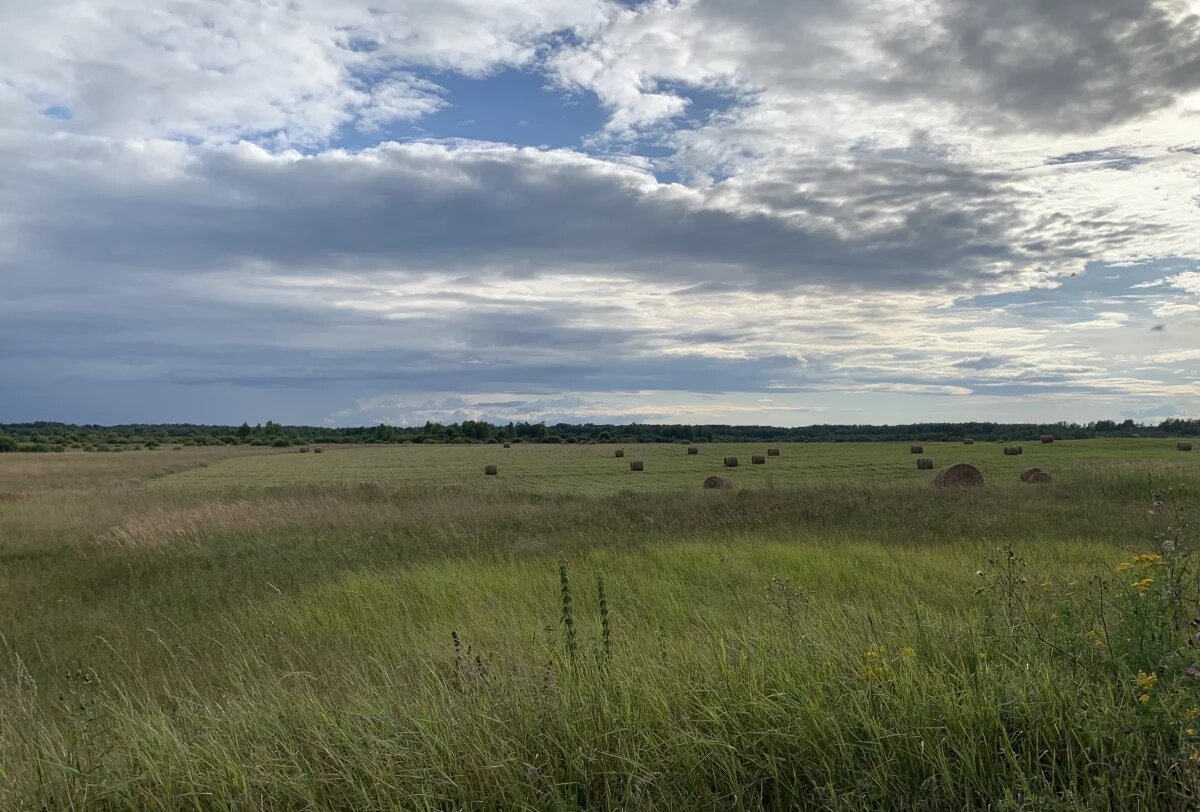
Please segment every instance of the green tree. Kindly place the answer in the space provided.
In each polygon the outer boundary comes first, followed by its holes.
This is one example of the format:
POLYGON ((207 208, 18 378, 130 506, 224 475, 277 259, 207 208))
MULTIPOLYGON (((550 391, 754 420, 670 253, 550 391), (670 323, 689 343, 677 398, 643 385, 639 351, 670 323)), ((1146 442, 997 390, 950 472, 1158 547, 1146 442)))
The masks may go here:
POLYGON ((248 439, 252 431, 250 426, 245 421, 237 430, 237 436, 239 441, 243 442, 248 439))
POLYGON ((7 452, 15 452, 17 449, 17 444, 14 439, 6 435, 0 435, 0 453, 7 452))

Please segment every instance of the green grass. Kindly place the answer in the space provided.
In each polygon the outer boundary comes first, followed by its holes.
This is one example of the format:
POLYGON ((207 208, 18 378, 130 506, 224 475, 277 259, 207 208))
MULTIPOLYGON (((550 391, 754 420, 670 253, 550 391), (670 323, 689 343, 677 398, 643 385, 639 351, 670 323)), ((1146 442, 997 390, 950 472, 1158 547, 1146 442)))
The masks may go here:
MULTIPOLYGON (((613 493, 623 491, 678 491, 698 488, 705 477, 716 473, 730 478, 736 486, 757 489, 802 486, 825 482, 928 482, 932 473, 918 470, 908 444, 886 443, 738 444, 700 444, 698 455, 687 455, 685 444, 561 445, 517 444, 507 449, 497 445, 420 445, 330 448, 325 454, 291 453, 238 457, 165 477, 159 482, 163 487, 208 488, 359 482, 431 484, 463 483, 473 487, 559 493, 613 493), (780 447, 781 457, 768 457, 765 465, 751 465, 752 455, 765 455, 768 447, 780 447), (738 468, 725 468, 722 461, 727 455, 739 458, 738 468), (498 464, 499 476, 484 476, 485 464, 498 464), (628 463, 642 459, 646 470, 633 473, 628 463), (625 458, 614 457, 616 448, 624 448, 625 458)), ((1175 450, 1173 440, 1119 439, 1049 443, 1023 443, 1023 456, 1003 456, 1001 444, 923 443, 924 453, 939 467, 960 462, 972 463, 997 480, 1011 480, 1024 468, 1039 466, 1062 478, 1092 475, 1095 465, 1103 463, 1106 471, 1138 475, 1195 469, 1195 460, 1175 450)))
POLYGON ((967 809, 1193 808, 1200 800, 1200 738, 1188 732, 1198 690, 1185 673, 1195 654, 1170 619, 1169 568, 1140 565, 1117 573, 1114 566, 1179 519, 1150 503, 1150 487, 1171 487, 1194 503, 1200 465, 1168 443, 1149 440, 1027 444, 1025 456, 1005 459, 995 445, 925 445, 937 463, 978 459, 990 482, 980 491, 936 491, 903 445, 788 445, 764 467, 747 465, 753 447, 702 446, 699 461, 680 446, 628 446, 624 461, 603 446, 417 446, 329 450, 325 454, 141 452, 111 456, 96 470, 92 455, 60 455, 39 465, 34 489, 24 460, 0 459, 0 809, 201 810, 481 809, 967 809), (743 458, 733 492, 702 492, 698 481, 730 450, 743 458), (559 562, 567 566, 575 654, 565 644, 559 562), (1014 585, 998 580, 1006 544, 1027 560, 1014 585), (1023 485, 1014 474, 1034 464, 1054 473, 1052 486, 1023 485), (612 650, 604 654, 597 586, 604 581, 612 650), (1160 677, 1143 703, 1134 677, 1140 669, 1160 677), (1129 584, 1149 573, 1158 579, 1144 598, 1129 584), (1015 626, 1006 615, 1014 595, 1027 610, 1015 626), (497 457, 502 476, 484 477, 481 465, 497 457), (648 471, 630 475, 626 462, 640 457, 648 471))

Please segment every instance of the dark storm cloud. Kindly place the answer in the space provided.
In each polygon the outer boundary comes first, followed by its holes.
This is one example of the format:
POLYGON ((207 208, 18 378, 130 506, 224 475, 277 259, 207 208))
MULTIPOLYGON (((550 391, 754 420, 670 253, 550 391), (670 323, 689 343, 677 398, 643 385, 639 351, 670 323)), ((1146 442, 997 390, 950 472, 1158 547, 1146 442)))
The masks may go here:
POLYGON ((1200 18, 1181 0, 1005 0, 993 3, 976 0, 942 0, 936 7, 934 27, 909 26, 890 33, 884 46, 904 67, 894 78, 881 78, 876 85, 878 92, 942 96, 960 105, 968 115, 979 116, 995 124, 1049 131, 1085 131, 1130 120, 1170 106, 1183 94, 1200 88, 1200 18))
MULTIPOLYGON (((516 277, 600 267, 655 281, 784 290, 811 283, 885 289, 971 286, 1031 261, 1054 261, 1076 253, 1041 231, 1034 242, 1012 178, 999 172, 981 172, 929 152, 857 152, 837 164, 817 160, 780 168, 769 177, 731 181, 712 199, 681 187, 658 184, 641 172, 573 154, 476 145, 392 144, 358 154, 327 153, 306 159, 280 160, 244 147, 197 150, 164 176, 120 178, 70 172, 71 164, 42 163, 10 178, 9 191, 22 226, 12 234, 20 249, 11 267, 36 286, 48 268, 62 285, 138 267, 162 272, 231 269, 259 262, 296 272, 392 269, 475 273, 484 268, 516 277)), ((1114 225, 1092 231, 1091 240, 1122 239, 1114 225)), ((1136 237, 1141 224, 1125 222, 1118 226, 1136 237)), ((83 144, 81 161, 100 159, 83 144)))

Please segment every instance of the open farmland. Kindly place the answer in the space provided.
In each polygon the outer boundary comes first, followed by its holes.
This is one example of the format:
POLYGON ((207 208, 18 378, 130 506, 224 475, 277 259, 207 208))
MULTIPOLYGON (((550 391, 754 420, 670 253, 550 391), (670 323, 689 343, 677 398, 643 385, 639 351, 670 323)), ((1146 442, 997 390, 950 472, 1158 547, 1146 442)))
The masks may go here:
POLYGON ((1167 476, 1170 472, 1191 470, 1190 458, 1176 451, 1174 440, 1129 440, 1116 439, 1046 444, 1024 442, 1021 456, 1003 456, 1001 444, 922 443, 923 455, 910 454, 909 443, 699 444, 697 455, 688 455, 682 444, 588 445, 515 444, 507 449, 499 445, 428 445, 327 447, 324 454, 283 453, 239 456, 164 477, 158 482, 162 487, 213 488, 366 482, 399 485, 458 483, 481 489, 512 489, 551 493, 602 494, 624 491, 682 491, 694 489, 711 473, 729 477, 737 487, 758 489, 861 482, 927 485, 931 474, 915 469, 918 456, 931 457, 936 467, 965 461, 981 468, 992 484, 1010 484, 1023 469, 1036 465, 1065 480, 1126 477, 1142 486, 1147 475, 1167 476), (750 464, 752 455, 765 454, 768 447, 778 447, 782 453, 761 465, 750 464), (499 476, 484 476, 485 464, 498 464, 499 476), (727 455, 739 458, 737 468, 725 468, 722 461, 727 455), (646 470, 634 473, 628 464, 642 459, 646 470), (626 451, 623 458, 614 457, 616 448, 626 451))
POLYGON ((226 448, 108 454, 0 455, 0 809, 739 809, 1188 808, 1200 800, 1200 693, 1187 668, 1200 665, 1191 638, 1194 530, 1182 526, 1200 488, 1200 458, 1163 439, 1023 443, 1025 454, 1006 458, 1000 444, 923 443, 934 463, 975 462, 988 478, 983 489, 935 491, 906 444, 781 444, 782 456, 751 466, 758 445, 631 445, 619 460, 605 444, 329 447, 322 453, 226 448), (1049 485, 1023 484, 1016 474, 1034 465, 1054 474, 1049 485), (713 472, 733 479, 733 491, 703 491, 699 482, 713 472))

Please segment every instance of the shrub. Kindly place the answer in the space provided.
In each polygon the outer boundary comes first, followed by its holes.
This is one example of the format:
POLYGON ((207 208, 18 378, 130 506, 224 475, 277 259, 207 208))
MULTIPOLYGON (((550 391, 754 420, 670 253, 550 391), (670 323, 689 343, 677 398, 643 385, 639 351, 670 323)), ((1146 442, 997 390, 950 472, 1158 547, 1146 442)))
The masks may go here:
POLYGON ((0 435, 0 453, 13 452, 17 451, 18 445, 14 439, 5 435, 0 435))

